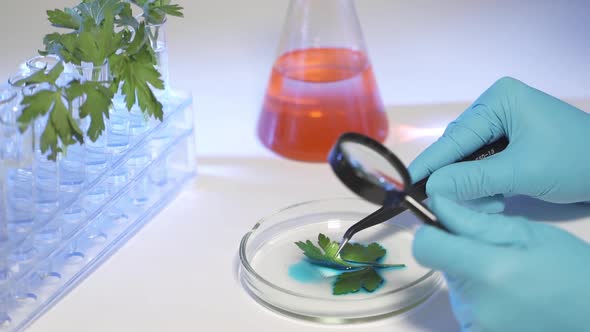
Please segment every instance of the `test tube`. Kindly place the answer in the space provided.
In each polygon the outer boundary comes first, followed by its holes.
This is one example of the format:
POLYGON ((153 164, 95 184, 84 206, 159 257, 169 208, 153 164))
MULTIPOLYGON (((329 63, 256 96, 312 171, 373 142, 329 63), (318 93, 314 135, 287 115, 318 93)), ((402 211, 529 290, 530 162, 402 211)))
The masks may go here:
MULTIPOLYGON (((169 65, 168 46, 166 29, 167 23, 165 18, 163 23, 154 23, 146 22, 147 37, 155 53, 157 63, 156 67, 159 72, 164 83, 164 90, 155 90, 154 93, 161 102, 165 103, 170 94, 169 65)), ((143 16, 138 18, 140 22, 144 20, 143 16)))
MULTIPOLYGON (((42 220, 52 214, 57 208, 59 204, 59 170, 57 162, 49 159, 49 151, 43 152, 41 148, 41 137, 48 121, 48 114, 34 121, 33 126, 33 142, 34 156, 33 171, 35 175, 34 183, 35 197, 35 204, 38 220, 42 220)), ((23 88, 23 96, 29 96, 43 88, 37 85, 32 85, 23 88)))
MULTIPOLYGON (((84 210, 82 204, 78 199, 80 193, 88 181, 87 162, 87 152, 86 147, 78 143, 68 146, 59 161, 60 187, 60 205, 64 206, 63 221, 69 223, 74 224, 80 222, 84 215, 84 210)), ((86 131, 85 121, 80 118, 79 113, 79 109, 82 105, 84 101, 82 97, 70 102, 72 115, 77 122, 82 131, 86 131)), ((78 72, 73 75, 80 79, 78 72)))
MULTIPOLYGON (((8 226, 8 212, 6 207, 7 201, 5 162, 4 152, 5 148, 4 131, 4 127, 0 125, 0 134, 1 138, 0 153, 0 284, 5 282, 8 280, 10 273, 9 265, 7 259, 7 255, 9 239, 8 226)), ((14 105, 14 101, 16 97, 16 92, 11 90, 0 90, 0 114, 4 114, 6 112, 11 112, 14 105)), ((5 304, 2 302, 5 300, 0 294, 0 322, 2 322, 7 315, 4 308, 5 304)))
MULTIPOLYGON (((49 151, 43 152, 41 148, 41 139, 49 118, 49 114, 36 119, 33 123, 33 138, 34 160, 33 164, 34 182, 34 190, 36 217, 36 224, 40 224, 40 228, 36 233, 34 239, 35 245, 43 245, 56 242, 61 238, 61 222, 56 218, 50 219, 59 206, 60 196, 60 186, 58 156, 58 160, 49 160, 49 151)), ((41 70, 48 73, 61 61, 59 57, 52 55, 45 56, 34 56, 25 63, 30 74, 41 70)), ((50 88, 50 86, 43 84, 31 84, 22 88, 22 92, 23 96, 30 96, 41 90, 50 88)), ((68 77, 63 72, 59 79, 68 80, 72 77, 68 77)))
POLYGON ((129 195, 132 203, 136 205, 141 205, 147 202, 149 198, 150 188, 150 182, 148 177, 139 175, 140 173, 151 161, 151 155, 149 152, 149 146, 144 146, 136 147, 136 149, 130 157, 127 163, 129 171, 129 176, 131 179, 135 179, 135 183, 129 192, 129 195))
POLYGON ((108 132, 107 135, 108 141, 107 146, 110 153, 112 153, 115 158, 121 154, 128 150, 130 142, 130 116, 121 95, 117 95, 114 100, 113 105, 109 112, 109 120, 107 123, 107 128, 108 132))
POLYGON ((32 228, 35 218, 34 200, 33 177, 33 132, 31 128, 22 133, 19 130, 17 120, 20 114, 19 101, 18 95, 14 89, 3 92, 3 105, 0 115, 0 130, 2 134, 1 143, 4 185, 6 218, 9 232, 12 230, 18 233, 26 232, 32 228))
MULTIPOLYGON (((157 120, 152 119, 151 125, 157 128, 154 133, 150 143, 151 157, 154 161, 165 152, 166 148, 172 139, 172 134, 170 124, 170 119, 165 119, 163 123, 161 123, 157 120)), ((165 157, 156 163, 150 172, 150 181, 158 187, 164 187, 168 182, 168 163, 165 157)))
MULTIPOLYGON (((109 131, 105 131, 94 142, 90 137, 86 136, 84 140, 86 175, 87 181, 91 182, 95 180, 106 171, 110 161, 110 155, 107 148, 108 142, 107 136, 109 131)), ((83 81, 102 82, 107 82, 111 79, 108 62, 98 67, 91 63, 87 63, 83 62, 80 66, 73 66, 75 75, 83 81)), ((107 184, 105 182, 94 185, 85 198, 85 203, 90 203, 89 210, 99 205, 108 196, 107 184)), ((74 103, 74 113, 78 113, 79 108, 86 101, 82 98, 78 98, 74 103)), ((80 119, 81 123, 81 127, 84 132, 88 130, 90 123, 90 118, 80 119)))
MULTIPOLYGON (((89 180, 107 168, 107 164, 109 160, 107 150, 107 136, 104 132, 96 141, 92 141, 89 137, 85 137, 86 159, 86 166, 89 180)), ((108 64, 106 63, 100 66, 96 66, 91 63, 83 63, 79 66, 74 66, 75 75, 83 81, 100 82, 108 82, 111 78, 108 64)), ((82 98, 78 98, 74 103, 74 113, 78 113, 79 108, 86 101, 82 98)), ((90 123, 89 118, 79 120, 82 122, 84 132, 86 132, 90 123)))
POLYGON ((5 104, 0 113, 0 130, 2 134, 2 163, 4 186, 5 207, 8 238, 7 243, 11 243, 13 239, 25 238, 25 240, 13 248, 6 245, 8 255, 2 254, 3 264, 6 268, 13 265, 17 268, 21 265, 29 264, 35 259, 37 252, 31 239, 27 235, 32 231, 36 221, 33 161, 34 157, 33 128, 29 127, 23 132, 19 131, 18 118, 21 113, 19 93, 14 89, 10 89, 5 104))
MULTIPOLYGON (((61 221, 57 218, 51 218, 59 206, 60 196, 60 177, 58 160, 53 160, 49 159, 50 151, 43 152, 41 148, 41 138, 48 120, 48 114, 36 120, 33 124, 33 138, 34 160, 33 166, 34 180, 34 192, 36 215, 36 224, 43 226, 36 232, 34 240, 35 244, 41 246, 57 242, 61 239, 61 221)), ((23 89, 23 96, 31 95, 40 88, 36 86, 28 86, 23 89)))
MULTIPOLYGON (((171 97, 171 90, 169 80, 168 51, 166 28, 166 20, 160 24, 146 23, 146 29, 148 33, 148 38, 155 52, 157 60, 157 69, 161 74, 164 85, 164 90, 159 90, 155 89, 154 93, 158 99, 165 107, 171 97)), ((169 143, 172 134, 167 123, 162 123, 158 120, 152 120, 152 126, 161 126, 154 135, 151 142, 152 154, 151 158, 154 159, 164 151, 164 147, 169 143)), ((150 175, 151 182, 158 186, 163 186, 167 184, 168 178, 168 166, 167 161, 163 160, 156 164, 150 175)), ((168 115, 168 110, 164 109, 164 119, 166 122, 168 115)))

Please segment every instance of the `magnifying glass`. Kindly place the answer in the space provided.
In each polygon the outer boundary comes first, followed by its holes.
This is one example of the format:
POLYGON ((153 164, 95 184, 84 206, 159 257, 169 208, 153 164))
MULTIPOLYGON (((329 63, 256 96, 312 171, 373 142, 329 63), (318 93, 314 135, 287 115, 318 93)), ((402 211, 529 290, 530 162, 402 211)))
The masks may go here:
MULTIPOLYGON (((426 189, 427 177, 414 184, 405 165, 396 155, 380 143, 369 137, 356 133, 346 133, 339 138, 329 155, 329 162, 336 176, 351 190, 361 197, 382 207, 349 228, 343 236, 338 254, 357 232, 387 221, 406 210, 410 210, 425 223, 449 232, 438 220, 435 214, 422 204, 423 200, 427 198, 426 189)), ((461 161, 462 162, 484 159, 505 150, 509 142, 503 137, 495 142, 485 146, 461 161)))

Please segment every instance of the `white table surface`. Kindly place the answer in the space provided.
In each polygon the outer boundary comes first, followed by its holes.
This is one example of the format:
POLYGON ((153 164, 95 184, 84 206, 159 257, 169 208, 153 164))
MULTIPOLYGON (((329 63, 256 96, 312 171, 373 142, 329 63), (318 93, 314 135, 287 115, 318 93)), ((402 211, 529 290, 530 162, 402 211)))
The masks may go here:
MULTIPOLYGON (((419 308, 405 315, 367 324, 355 326, 324 327, 287 318, 271 312, 252 300, 244 291, 236 278, 237 252, 240 239, 260 218, 280 208, 302 201, 351 195, 335 178, 326 164, 307 164, 280 159, 260 147, 259 152, 246 156, 209 157, 200 155, 198 169, 199 175, 185 191, 113 257, 30 328, 31 332, 60 331, 235 331, 317 331, 327 329, 354 331, 396 332, 459 331, 452 314, 445 289, 419 308)), ((399 153, 407 163, 435 138, 436 129, 416 130, 429 123, 428 129, 448 122, 463 109, 465 105, 441 105, 435 106, 393 108, 389 112, 393 127, 387 145, 399 153), (430 135, 412 138, 412 133, 430 135)), ((522 213, 543 221, 566 221, 557 224, 590 241, 590 206, 560 206, 523 199, 512 199, 509 205, 510 213, 522 213)), ((575 104, 590 111, 590 101, 575 104)), ((244 140, 257 140, 252 136, 244 140)))
MULTIPOLYGON (((188 0, 179 2, 186 7, 186 20, 171 19, 169 30, 171 73, 175 86, 192 91, 194 95, 199 176, 163 211, 100 268, 30 327, 31 332, 180 331, 313 331, 325 328, 282 317, 263 308, 248 297, 235 278, 236 256, 240 239, 259 219, 278 209, 301 201, 351 195, 334 177, 327 165, 311 165, 280 159, 262 147, 254 135, 261 99, 280 34, 287 0, 188 0)), ((387 145, 409 162, 440 133, 441 129, 497 78, 511 75, 559 97, 565 98, 590 112, 590 65, 588 58, 587 0, 557 2, 549 0, 515 2, 508 0, 482 1, 457 0, 442 3, 436 0, 409 1, 363 0, 356 1, 379 84, 394 127, 387 145)), ((77 0, 54 0, 49 4, 35 0, 8 1, 0 11, 0 38, 3 42, 0 65, 0 76, 5 77, 15 70, 17 65, 41 47, 41 38, 48 30, 44 10, 74 5, 77 0)), ((406 315, 366 325, 331 328, 336 330, 390 332, 458 331, 443 289, 428 303, 406 315)), ((511 205, 511 212, 529 214, 542 221, 567 220, 558 224, 590 241, 589 207, 552 205, 517 199, 511 205)))

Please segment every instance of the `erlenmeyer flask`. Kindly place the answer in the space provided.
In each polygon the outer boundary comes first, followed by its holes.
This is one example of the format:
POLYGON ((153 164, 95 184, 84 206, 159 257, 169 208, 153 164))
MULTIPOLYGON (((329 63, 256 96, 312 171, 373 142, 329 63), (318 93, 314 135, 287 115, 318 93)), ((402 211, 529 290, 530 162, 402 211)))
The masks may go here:
POLYGON ((258 135, 263 144, 276 153, 290 159, 312 162, 326 162, 331 147, 344 132, 358 132, 382 142, 386 139, 389 128, 384 108, 371 65, 353 0, 291 0, 277 60, 274 64, 258 124, 258 135))

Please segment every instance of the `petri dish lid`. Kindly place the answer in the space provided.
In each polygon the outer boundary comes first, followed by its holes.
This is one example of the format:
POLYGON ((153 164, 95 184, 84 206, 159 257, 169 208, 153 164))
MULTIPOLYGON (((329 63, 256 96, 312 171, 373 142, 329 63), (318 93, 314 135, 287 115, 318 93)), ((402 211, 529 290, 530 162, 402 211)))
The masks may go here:
POLYGON ((375 206, 361 199, 347 198, 307 202, 288 207, 262 220, 243 237, 240 247, 240 279, 243 287, 256 301, 270 309, 288 316, 328 324, 339 324, 370 321, 407 311, 424 302, 440 287, 442 278, 439 273, 421 266, 415 261, 411 251, 415 229, 390 222, 384 223, 358 234, 353 242, 367 245, 376 241, 388 251, 381 264, 406 264, 404 269, 387 269, 379 271, 385 282, 374 292, 363 290, 351 294, 333 295, 332 287, 338 273, 334 270, 318 268, 307 261, 295 242, 309 240, 317 244, 317 237, 321 233, 336 241, 340 241, 342 234, 353 224, 375 210, 375 206))

